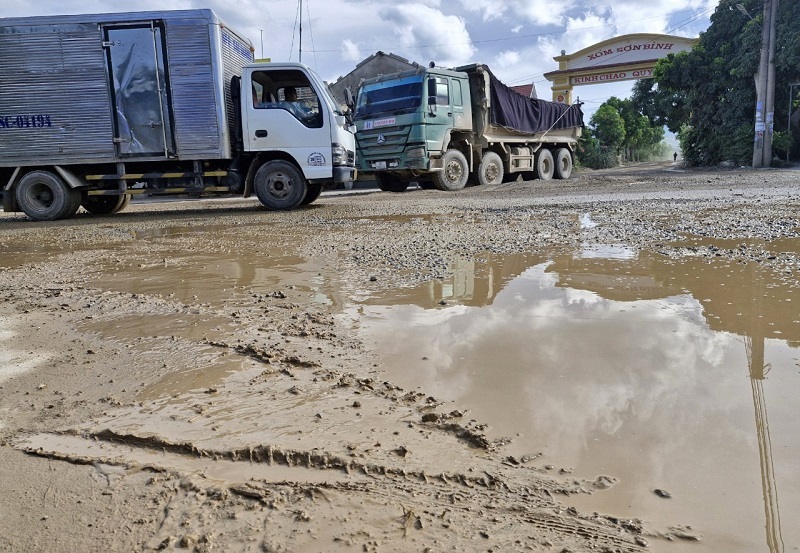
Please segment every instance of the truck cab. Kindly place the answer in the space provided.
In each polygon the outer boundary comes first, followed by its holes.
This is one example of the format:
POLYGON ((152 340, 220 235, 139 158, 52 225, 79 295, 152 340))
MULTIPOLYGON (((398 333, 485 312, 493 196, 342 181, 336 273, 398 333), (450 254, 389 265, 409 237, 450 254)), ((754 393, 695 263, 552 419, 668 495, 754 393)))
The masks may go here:
POLYGON ((360 171, 374 173, 383 189, 404 188, 407 182, 425 172, 441 170, 441 156, 455 136, 471 132, 473 124, 469 84, 466 74, 439 68, 414 70, 368 80, 360 87, 354 114, 357 131, 360 171))
POLYGON ((352 182, 355 177, 355 148, 354 129, 322 80, 308 67, 292 63, 256 63, 243 67, 241 102, 243 146, 245 151, 265 158, 279 156, 290 158, 304 174, 313 195, 322 185, 352 182))

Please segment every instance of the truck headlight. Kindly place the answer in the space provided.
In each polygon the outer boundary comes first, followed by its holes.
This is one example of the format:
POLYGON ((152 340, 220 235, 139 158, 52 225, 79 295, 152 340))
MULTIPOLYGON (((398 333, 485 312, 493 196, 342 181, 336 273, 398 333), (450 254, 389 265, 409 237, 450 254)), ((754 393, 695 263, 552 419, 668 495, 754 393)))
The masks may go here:
POLYGON ((344 165, 347 160, 347 151, 344 147, 337 143, 332 143, 332 164, 335 166, 344 165))
POLYGON ((425 147, 415 147, 407 150, 406 154, 407 158, 425 158, 425 147))

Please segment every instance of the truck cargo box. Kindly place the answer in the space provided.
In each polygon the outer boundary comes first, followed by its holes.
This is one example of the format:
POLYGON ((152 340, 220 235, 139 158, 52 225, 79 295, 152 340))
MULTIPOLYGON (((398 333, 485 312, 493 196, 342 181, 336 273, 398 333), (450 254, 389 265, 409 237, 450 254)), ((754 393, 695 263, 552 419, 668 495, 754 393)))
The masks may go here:
POLYGON ((210 9, 68 16, 50 16, 0 19, 0 167, 49 164, 58 165, 175 159, 186 160, 230 158, 235 117, 230 88, 231 77, 240 74, 242 66, 253 61, 253 49, 248 41, 226 27, 210 9))

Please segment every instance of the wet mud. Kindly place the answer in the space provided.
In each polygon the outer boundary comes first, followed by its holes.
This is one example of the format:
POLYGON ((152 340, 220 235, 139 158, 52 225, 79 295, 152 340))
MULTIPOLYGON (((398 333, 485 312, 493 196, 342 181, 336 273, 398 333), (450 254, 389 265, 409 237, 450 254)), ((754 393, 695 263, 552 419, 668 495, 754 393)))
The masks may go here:
POLYGON ((635 172, 587 173, 565 183, 517 183, 448 194, 419 190, 398 194, 325 195, 310 208, 288 213, 267 213, 247 202, 140 204, 115 217, 79 217, 56 223, 32 223, 15 214, 0 214, 0 428, 1 498, 15 510, 0 522, 0 548, 11 550, 92 550, 297 551, 784 551, 800 545, 796 528, 785 522, 799 508, 797 406, 790 391, 800 385, 798 293, 800 210, 793 188, 798 172, 666 173, 656 168, 635 172))

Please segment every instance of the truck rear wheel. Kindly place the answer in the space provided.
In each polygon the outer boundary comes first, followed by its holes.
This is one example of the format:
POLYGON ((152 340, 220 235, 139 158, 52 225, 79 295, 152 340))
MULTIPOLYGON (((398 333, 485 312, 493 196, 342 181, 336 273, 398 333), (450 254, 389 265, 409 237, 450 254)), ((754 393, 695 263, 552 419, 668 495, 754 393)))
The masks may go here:
POLYGON ((553 156, 550 150, 543 148, 536 153, 535 160, 535 169, 537 178, 544 180, 552 180, 554 173, 554 163, 553 156))
POLYGON ((570 150, 566 148, 560 148, 556 150, 555 159, 554 167, 555 171, 554 177, 558 179, 568 179, 571 175, 573 168, 573 162, 570 150))
POLYGON ((478 185, 490 185, 501 184, 503 181, 504 169, 502 160, 498 154, 492 151, 484 153, 478 168, 478 185))
POLYGON ((97 215, 107 215, 116 213, 124 209, 129 203, 131 199, 131 194, 124 194, 122 195, 108 195, 94 196, 84 195, 81 205, 87 212, 97 215))
POLYGON ((257 197, 266 208, 273 210, 291 210, 302 204, 307 192, 307 184, 304 177, 294 165, 286 161, 280 160, 274 160, 265 163, 257 171, 254 178, 254 187, 257 197))
POLYGON ((68 217, 75 214, 80 204, 81 192, 71 188, 57 175, 48 171, 37 170, 28 173, 21 178, 16 188, 16 200, 19 207, 27 216, 35 220, 49 221, 68 217))
POLYGON ((308 184, 307 189, 306 195, 300 205, 308 205, 312 203, 317 199, 318 199, 322 191, 322 184, 308 184))
POLYGON ((442 157, 443 165, 443 170, 433 174, 433 181, 436 188, 446 191, 455 191, 463 189, 466 185, 469 175, 469 170, 467 161, 465 157, 460 151, 453 149, 448 149, 442 157))
POLYGON ((378 186, 382 191, 395 192, 402 192, 406 190, 409 184, 408 180, 389 173, 379 173, 375 173, 375 179, 378 186))

